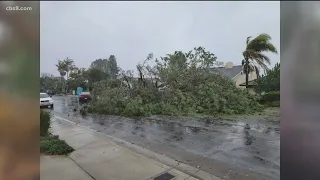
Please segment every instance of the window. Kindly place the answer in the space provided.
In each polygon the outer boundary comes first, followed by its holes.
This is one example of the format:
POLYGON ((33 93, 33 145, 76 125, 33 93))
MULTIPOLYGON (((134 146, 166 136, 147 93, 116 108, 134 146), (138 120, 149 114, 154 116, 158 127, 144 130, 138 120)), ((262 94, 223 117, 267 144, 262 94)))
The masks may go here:
POLYGON ((49 95, 45 93, 41 93, 40 96, 40 98, 49 98, 50 96, 49 95))

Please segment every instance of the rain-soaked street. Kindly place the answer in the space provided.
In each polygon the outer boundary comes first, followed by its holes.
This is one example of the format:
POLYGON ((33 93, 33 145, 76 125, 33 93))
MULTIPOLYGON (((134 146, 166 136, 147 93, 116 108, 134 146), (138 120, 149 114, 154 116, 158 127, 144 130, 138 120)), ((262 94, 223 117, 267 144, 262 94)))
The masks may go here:
POLYGON ((226 121, 213 118, 201 118, 171 117, 155 116, 138 120, 116 116, 104 116, 90 115, 83 118, 78 112, 74 112, 74 107, 78 106, 77 97, 64 97, 53 97, 55 103, 54 114, 106 134, 116 137, 166 156, 193 166, 224 179, 245 180, 280 179, 280 131, 278 122, 268 121, 264 119, 252 119, 238 122, 226 121))

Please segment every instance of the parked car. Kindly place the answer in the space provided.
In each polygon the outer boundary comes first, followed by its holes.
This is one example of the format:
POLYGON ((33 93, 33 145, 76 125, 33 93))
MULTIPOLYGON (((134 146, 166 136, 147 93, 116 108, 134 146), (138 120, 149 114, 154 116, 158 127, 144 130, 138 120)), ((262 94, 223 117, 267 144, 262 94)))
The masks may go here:
POLYGON ((47 107, 53 109, 54 107, 54 103, 51 97, 52 96, 50 96, 46 93, 40 93, 40 107, 47 107))
POLYGON ((79 96, 79 103, 88 103, 92 98, 91 94, 89 93, 91 92, 81 92, 81 94, 79 96))

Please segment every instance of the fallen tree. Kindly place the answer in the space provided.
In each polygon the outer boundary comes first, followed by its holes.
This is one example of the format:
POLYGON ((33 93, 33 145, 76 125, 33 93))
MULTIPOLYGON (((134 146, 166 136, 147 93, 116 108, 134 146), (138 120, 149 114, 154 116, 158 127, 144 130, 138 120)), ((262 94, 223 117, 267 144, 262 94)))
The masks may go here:
POLYGON ((93 92, 94 98, 88 109, 93 113, 133 116, 164 115, 178 115, 201 114, 211 115, 222 114, 244 114, 260 110, 261 108, 255 98, 246 91, 236 88, 232 80, 219 74, 212 74, 209 70, 218 64, 216 56, 203 48, 200 47, 186 53, 177 51, 159 59, 154 59, 152 54, 149 54, 146 60, 137 65, 137 72, 138 76, 134 78, 133 71, 121 72, 120 78, 116 79, 108 79, 95 83, 93 92))

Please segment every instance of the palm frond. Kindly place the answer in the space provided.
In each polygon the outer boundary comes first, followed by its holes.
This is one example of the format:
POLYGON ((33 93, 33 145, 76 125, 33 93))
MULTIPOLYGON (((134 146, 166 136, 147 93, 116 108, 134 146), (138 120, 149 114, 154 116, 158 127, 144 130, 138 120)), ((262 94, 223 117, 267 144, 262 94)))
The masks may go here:
POLYGON ((249 63, 248 66, 248 70, 247 67, 247 66, 245 63, 242 68, 244 69, 242 71, 245 73, 247 73, 247 69, 248 71, 248 74, 254 71, 254 66, 253 65, 249 63))
POLYGON ((254 50, 258 52, 270 52, 275 53, 277 54, 278 52, 276 48, 273 44, 265 42, 261 42, 261 43, 252 48, 254 50))
POLYGON ((247 36, 246 45, 248 45, 252 36, 249 36, 248 38, 247 36))
POLYGON ((275 46, 271 43, 266 43, 265 46, 265 51, 275 53, 277 54, 278 52, 275 46))
POLYGON ((265 64, 266 63, 270 65, 271 64, 270 59, 269 57, 264 54, 260 52, 257 52, 252 54, 252 59, 257 60, 255 61, 260 61, 260 62, 265 64))
MULTIPOLYGON (((256 72, 257 75, 259 75, 260 71, 259 67, 257 67, 259 66, 253 63, 254 62, 249 62, 248 67, 248 74, 252 72, 256 72)), ((242 70, 245 74, 247 71, 247 67, 246 69, 247 65, 245 64, 242 66, 243 70, 242 70)))
POLYGON ((258 77, 260 73, 260 69, 261 65, 255 61, 251 61, 250 63, 257 75, 258 77))
POLYGON ((268 70, 268 66, 262 61, 260 59, 256 59, 255 61, 262 69, 267 70, 268 70))
POLYGON ((258 66, 254 66, 254 69, 256 73, 257 77, 259 77, 260 71, 259 67, 258 66))
POLYGON ((252 49, 246 49, 243 53, 244 60, 245 59, 255 59, 253 58, 257 56, 254 54, 258 53, 254 50, 252 49))
MULTIPOLYGON (((265 65, 267 64, 265 63, 270 64, 270 58, 265 55, 261 53, 253 51, 254 50, 247 50, 243 53, 245 54, 245 58, 248 58, 250 64, 252 64, 256 63, 265 70, 268 69, 267 65, 265 65)), ((245 64, 244 62, 243 64, 245 64)))
POLYGON ((246 49, 251 49, 258 52, 267 52, 278 53, 276 48, 271 42, 270 43, 271 39, 270 35, 264 33, 259 35, 258 36, 250 41, 247 45, 246 49))

